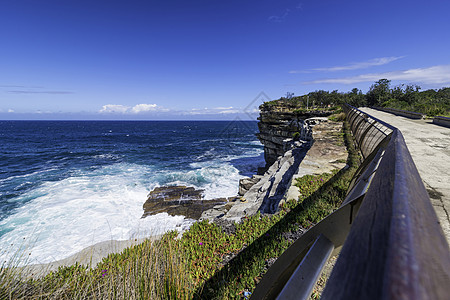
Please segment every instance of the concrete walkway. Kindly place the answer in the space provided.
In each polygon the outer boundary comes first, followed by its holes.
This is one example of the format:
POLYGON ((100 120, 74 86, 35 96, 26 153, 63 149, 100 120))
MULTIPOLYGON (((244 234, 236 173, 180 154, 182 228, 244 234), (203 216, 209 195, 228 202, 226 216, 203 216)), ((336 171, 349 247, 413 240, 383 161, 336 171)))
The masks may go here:
POLYGON ((450 139, 450 128, 443 127, 433 124, 431 120, 414 120, 367 108, 359 108, 363 111, 399 129, 402 133, 410 153, 428 192, 432 203, 448 242, 450 245, 450 139))

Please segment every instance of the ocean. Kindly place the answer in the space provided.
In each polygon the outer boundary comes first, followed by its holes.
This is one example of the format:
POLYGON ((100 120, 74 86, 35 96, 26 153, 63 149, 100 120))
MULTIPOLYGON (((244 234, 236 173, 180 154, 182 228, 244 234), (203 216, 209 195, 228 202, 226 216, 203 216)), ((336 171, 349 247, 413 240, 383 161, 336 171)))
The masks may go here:
POLYGON ((65 258, 87 247, 102 241, 140 238, 163 233, 169 230, 180 230, 188 228, 194 222, 181 216, 170 216, 165 213, 141 218, 143 211, 142 206, 151 190, 161 185, 184 185, 204 189, 205 199, 237 195, 239 179, 256 173, 257 167, 264 165, 263 148, 255 135, 258 130, 256 121, 230 121, 0 121, 0 258, 3 263, 19 253, 26 253, 28 263, 47 263, 65 258))

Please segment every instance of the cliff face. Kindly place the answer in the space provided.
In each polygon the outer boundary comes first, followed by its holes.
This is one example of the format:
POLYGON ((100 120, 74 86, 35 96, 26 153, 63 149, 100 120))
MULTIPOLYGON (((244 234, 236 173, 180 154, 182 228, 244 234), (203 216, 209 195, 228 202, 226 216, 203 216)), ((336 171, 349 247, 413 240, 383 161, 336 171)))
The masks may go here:
POLYGON ((315 120, 308 120, 309 118, 329 115, 329 113, 321 112, 317 111, 307 112, 296 109, 282 102, 276 103, 265 103, 260 106, 260 113, 258 126, 260 131, 257 135, 259 139, 264 146, 264 152, 266 164, 266 169, 272 165, 277 159, 290 149, 300 147, 304 144, 309 144, 312 139, 312 128, 315 124, 315 120))
POLYGON ((329 121, 326 116, 330 115, 332 111, 306 111, 286 101, 270 101, 260 106, 260 113, 258 126, 260 131, 257 135, 264 147, 266 167, 258 170, 259 175, 254 175, 250 178, 246 177, 240 180, 239 198, 222 206, 218 206, 204 212, 201 218, 213 220, 222 218, 228 220, 239 222, 242 217, 252 215, 257 212, 266 213, 275 213, 280 203, 290 197, 294 199, 298 198, 298 188, 294 187, 290 193, 293 178, 301 169, 300 165, 307 154, 309 148, 314 149, 314 155, 309 158, 313 160, 317 157, 321 163, 310 162, 313 172, 324 170, 322 164, 326 166, 328 170, 339 167, 335 157, 337 152, 341 156, 340 150, 334 149, 337 144, 341 143, 345 153, 345 147, 342 142, 338 143, 329 138, 329 134, 338 136, 341 124, 329 121), (329 168, 327 167, 330 162, 334 164, 329 168), (315 142, 313 146, 313 139, 317 142, 317 148, 315 142))
POLYGON ((245 215, 252 215, 258 211, 262 213, 276 213, 279 204, 284 198, 292 183, 292 178, 297 172, 301 163, 313 141, 313 127, 322 122, 327 122, 327 118, 322 118, 331 112, 312 111, 306 112, 283 101, 275 101, 266 103, 260 106, 259 128, 260 132, 257 136, 264 146, 266 166, 263 170, 259 170, 259 175, 255 175, 251 178, 241 178, 239 194, 243 202, 231 205, 229 209, 224 215, 227 219, 238 221, 245 215))

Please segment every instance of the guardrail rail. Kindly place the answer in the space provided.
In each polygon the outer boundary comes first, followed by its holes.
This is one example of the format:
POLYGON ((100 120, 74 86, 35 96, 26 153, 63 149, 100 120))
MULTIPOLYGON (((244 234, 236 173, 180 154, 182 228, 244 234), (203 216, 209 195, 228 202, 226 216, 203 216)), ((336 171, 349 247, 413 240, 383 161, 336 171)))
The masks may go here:
POLYGON ((424 117, 424 115, 422 113, 414 112, 403 110, 391 108, 383 107, 371 107, 374 109, 390 113, 400 116, 401 116, 413 119, 423 119, 424 117))
POLYGON ((398 129, 348 105, 344 105, 344 109, 356 142, 364 158, 352 181, 346 198, 341 207, 310 229, 288 248, 269 269, 253 292, 252 299, 308 299, 325 263, 332 254, 341 251, 320 299, 448 299, 450 292, 450 250, 425 188, 404 141, 402 134, 398 129))
POLYGON ((433 119, 433 123, 439 125, 447 127, 450 127, 450 119, 449 117, 439 116, 435 116, 433 119))

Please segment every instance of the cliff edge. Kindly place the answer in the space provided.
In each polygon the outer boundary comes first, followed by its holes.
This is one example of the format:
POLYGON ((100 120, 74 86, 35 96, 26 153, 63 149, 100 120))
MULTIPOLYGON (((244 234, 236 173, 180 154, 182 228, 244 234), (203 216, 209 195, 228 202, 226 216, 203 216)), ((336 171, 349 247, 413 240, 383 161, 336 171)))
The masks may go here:
POLYGON ((260 105, 260 114, 258 126, 260 131, 257 135, 264 147, 266 166, 260 169, 258 173, 251 178, 241 178, 239 192, 241 198, 210 210, 203 212, 202 218, 212 219, 223 218, 233 221, 239 222, 242 217, 253 215, 257 212, 266 213, 275 213, 281 203, 289 198, 298 197, 298 188, 293 186, 293 179, 308 174, 321 173, 344 167, 347 156, 346 149, 342 139, 342 122, 331 122, 325 115, 330 115, 332 112, 313 111, 307 112, 287 106, 283 101, 260 105))

